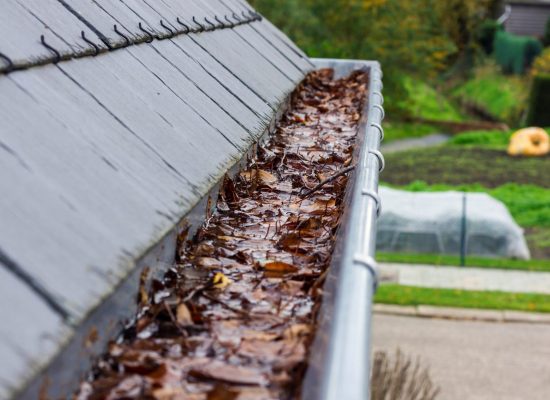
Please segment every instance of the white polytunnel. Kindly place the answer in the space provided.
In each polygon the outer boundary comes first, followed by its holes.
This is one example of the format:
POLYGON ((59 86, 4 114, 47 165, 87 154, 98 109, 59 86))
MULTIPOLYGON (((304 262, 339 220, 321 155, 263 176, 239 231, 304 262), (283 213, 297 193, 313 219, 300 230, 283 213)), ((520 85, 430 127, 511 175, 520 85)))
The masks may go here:
POLYGON ((465 193, 453 191, 445 192, 411 192, 384 187, 380 187, 380 194, 384 202, 384 208, 378 224, 377 250, 384 252, 405 252, 455 255, 460 254, 462 231, 464 225, 466 254, 475 256, 526 259, 531 257, 521 228, 517 224, 504 204, 485 193, 465 193))

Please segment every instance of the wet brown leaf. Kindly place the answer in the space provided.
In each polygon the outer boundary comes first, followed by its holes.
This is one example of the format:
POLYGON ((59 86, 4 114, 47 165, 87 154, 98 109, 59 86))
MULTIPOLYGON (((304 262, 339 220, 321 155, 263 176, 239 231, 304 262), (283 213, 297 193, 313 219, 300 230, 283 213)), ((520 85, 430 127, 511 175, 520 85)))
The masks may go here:
POLYGON ((239 398, 240 391, 226 385, 217 385, 207 394, 207 400, 235 400, 239 398))
POLYGON ((283 275, 296 272, 299 270, 296 266, 284 262, 272 261, 274 262, 269 262, 265 263, 263 267, 266 272, 271 273, 278 275, 278 274, 283 275))
POLYGON ((210 257, 200 257, 196 259, 196 262, 197 266, 208 269, 220 269, 222 266, 222 264, 218 259, 210 257))
POLYGON ((182 387, 162 387, 157 389, 153 389, 153 395, 156 400, 174 400, 182 398, 189 399, 182 387))
POLYGON ((258 400, 292 398, 299 392, 322 292, 334 244, 334 232, 339 223, 347 178, 336 173, 355 163, 352 156, 357 126, 366 96, 368 76, 360 71, 342 79, 333 80, 333 70, 324 69, 309 74, 292 95, 291 108, 280 120, 268 141, 256 148, 245 169, 233 178, 225 176, 216 202, 209 201, 209 206, 216 204, 215 210, 207 209, 208 220, 192 238, 187 238, 188 227, 178 238, 178 263, 167 272, 164 281, 149 281, 146 274, 141 276, 136 321, 126 326, 120 340, 110 345, 108 353, 96 364, 88 382, 82 384, 77 400, 133 399, 168 400, 258 400), (304 190, 318 188, 304 197, 304 190))
POLYGON ((204 256, 208 257, 213 255, 215 250, 215 248, 212 243, 208 242, 201 242, 197 247, 194 253, 198 256, 204 256))
POLYGON ((180 303, 177 307, 176 312, 176 318, 177 322, 181 325, 192 325, 193 323, 192 317, 191 313, 189 309, 184 303, 180 303))
POLYGON ((253 169, 253 170, 241 172, 240 175, 242 177, 246 180, 250 182, 256 180, 257 180, 264 185, 269 186, 277 182, 277 178, 272 174, 264 170, 259 170, 253 169))
POLYGON ((199 379, 215 380, 217 381, 236 384, 262 386, 268 383, 264 376, 255 369, 239 366, 227 364, 220 361, 212 361, 210 363, 194 367, 189 371, 189 375, 199 379))
POLYGON ((310 334, 312 330, 312 326, 308 324, 295 324, 286 329, 283 334, 284 339, 294 339, 298 338, 302 336, 306 336, 310 334))

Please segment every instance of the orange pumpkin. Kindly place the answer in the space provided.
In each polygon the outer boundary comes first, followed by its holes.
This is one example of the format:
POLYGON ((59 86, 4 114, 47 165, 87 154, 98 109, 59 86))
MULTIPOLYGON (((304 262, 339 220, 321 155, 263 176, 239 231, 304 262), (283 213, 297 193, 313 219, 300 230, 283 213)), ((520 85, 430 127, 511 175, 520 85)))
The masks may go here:
POLYGON ((508 155, 515 156, 521 155, 526 156, 544 156, 550 152, 550 140, 548 135, 544 129, 533 127, 532 127, 519 130, 512 135, 510 141, 508 148, 508 155))

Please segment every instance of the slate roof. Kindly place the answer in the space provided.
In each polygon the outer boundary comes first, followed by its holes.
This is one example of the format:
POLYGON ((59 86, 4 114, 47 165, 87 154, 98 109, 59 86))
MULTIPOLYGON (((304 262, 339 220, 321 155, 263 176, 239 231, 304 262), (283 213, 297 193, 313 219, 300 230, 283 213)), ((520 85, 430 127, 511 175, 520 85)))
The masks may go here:
MULTIPOLYGON (((284 35, 240 0, 3 0, 0 7, 0 239, 0 398, 38 398, 38 391, 58 395, 62 392, 55 378, 49 379, 52 364, 70 382, 80 362, 75 336, 84 327, 91 330, 98 319, 92 314, 102 307, 110 307, 116 316, 117 300, 104 303, 115 290, 120 291, 136 271, 136 261, 158 243, 187 214, 266 129, 283 102, 312 66, 306 56, 284 35)), ((130 288, 124 295, 131 302, 135 294, 130 288)))

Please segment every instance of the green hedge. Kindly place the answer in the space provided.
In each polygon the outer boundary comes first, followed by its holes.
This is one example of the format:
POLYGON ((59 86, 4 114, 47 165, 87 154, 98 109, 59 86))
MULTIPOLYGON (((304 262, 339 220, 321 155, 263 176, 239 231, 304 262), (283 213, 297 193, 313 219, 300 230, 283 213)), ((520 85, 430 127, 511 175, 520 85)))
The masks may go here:
POLYGON ((498 30, 495 35, 494 48, 494 55, 497 62, 502 68, 504 73, 508 73, 523 74, 528 67, 530 67, 536 57, 542 52, 543 48, 542 44, 536 39, 529 37, 518 36, 504 31, 498 30))
POLYGON ((550 17, 549 17, 546 24, 544 37, 543 38, 543 43, 545 47, 546 47, 550 46, 550 17))
POLYGON ((533 80, 529 104, 529 109, 526 123, 530 126, 550 126, 550 75, 536 75, 533 80))
POLYGON ((488 55, 492 54, 494 50, 494 46, 495 38, 496 33, 502 29, 501 25, 495 20, 485 20, 481 25, 477 34, 477 38, 478 42, 484 50, 488 55))

